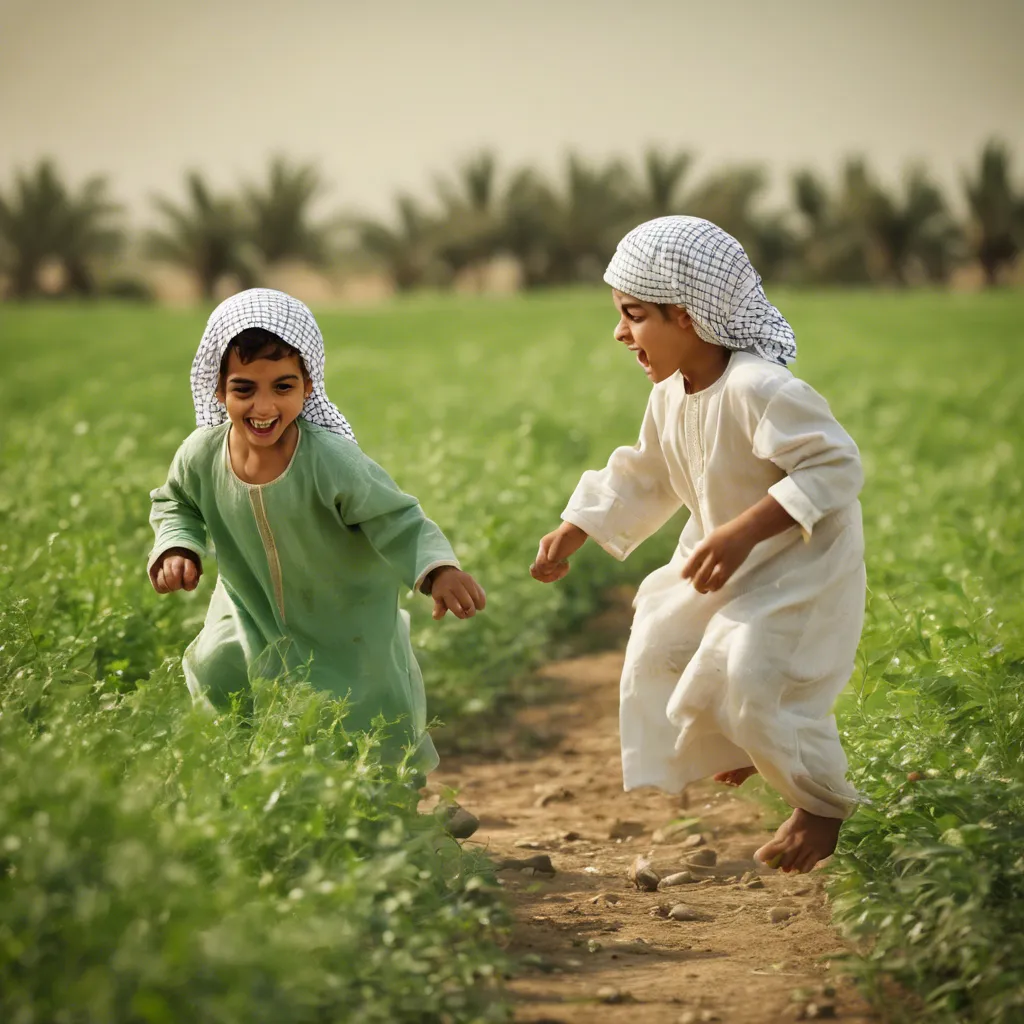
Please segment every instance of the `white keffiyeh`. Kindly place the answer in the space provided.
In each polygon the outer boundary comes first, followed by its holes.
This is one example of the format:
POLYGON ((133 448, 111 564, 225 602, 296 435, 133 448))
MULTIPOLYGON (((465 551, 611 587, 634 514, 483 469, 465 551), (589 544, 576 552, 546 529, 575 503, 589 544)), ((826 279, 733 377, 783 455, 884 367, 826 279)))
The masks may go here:
POLYGON ((767 360, 785 365, 797 358, 793 328, 766 297, 759 276, 738 240, 708 220, 689 216, 665 216, 641 224, 621 240, 603 278, 616 290, 642 301, 686 307, 702 340, 735 350, 749 350, 767 360))
POLYGON ((325 353, 323 337, 311 312, 305 304, 281 291, 264 288, 254 288, 234 294, 217 306, 210 316, 192 366, 191 383, 197 426, 215 426, 227 420, 227 409, 216 397, 222 358, 231 340, 243 331, 252 328, 261 328, 273 333, 299 352, 312 384, 312 392, 305 402, 300 415, 309 421, 355 441, 354 433, 346 419, 327 397, 324 382, 325 353))

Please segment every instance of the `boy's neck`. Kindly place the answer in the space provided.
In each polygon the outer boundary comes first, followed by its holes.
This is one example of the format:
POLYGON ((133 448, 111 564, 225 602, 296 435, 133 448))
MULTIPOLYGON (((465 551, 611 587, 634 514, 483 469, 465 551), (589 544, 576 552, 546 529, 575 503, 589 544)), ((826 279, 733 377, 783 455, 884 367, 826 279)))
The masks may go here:
POLYGON ((236 430, 233 425, 229 430, 228 441, 228 451, 233 471, 244 482, 252 484, 266 484, 276 479, 288 468, 298 443, 299 429, 297 422, 292 422, 279 440, 267 448, 250 444, 241 431, 236 430))
POLYGON ((686 392, 692 394, 706 389, 718 381, 725 372, 732 354, 730 350, 721 346, 704 343, 704 348, 697 350, 687 362, 687 366, 679 368, 684 380, 686 392))

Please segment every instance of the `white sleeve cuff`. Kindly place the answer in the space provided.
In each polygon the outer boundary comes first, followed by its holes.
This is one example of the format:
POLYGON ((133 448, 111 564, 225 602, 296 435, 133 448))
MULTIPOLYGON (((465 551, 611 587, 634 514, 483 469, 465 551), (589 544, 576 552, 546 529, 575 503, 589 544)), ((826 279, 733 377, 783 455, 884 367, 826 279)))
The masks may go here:
POLYGON ((800 526, 805 542, 809 541, 815 524, 822 518, 823 514, 789 475, 770 487, 768 492, 796 522, 800 526))
POLYGON ((422 570, 413 587, 413 593, 421 593, 421 588, 426 578, 430 573, 443 566, 449 566, 460 569, 462 565, 456 560, 438 560, 430 564, 422 570))

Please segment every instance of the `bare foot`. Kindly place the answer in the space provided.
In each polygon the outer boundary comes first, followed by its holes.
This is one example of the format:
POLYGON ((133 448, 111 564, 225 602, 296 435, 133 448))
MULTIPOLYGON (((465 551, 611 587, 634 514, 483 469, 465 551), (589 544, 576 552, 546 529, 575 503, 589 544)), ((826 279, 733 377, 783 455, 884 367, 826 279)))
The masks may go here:
POLYGON ((831 855, 836 849, 842 819, 818 816, 798 808, 779 828, 772 839, 755 852, 755 858, 769 866, 787 872, 807 872, 813 869, 817 863, 831 855))
POLYGON ((748 778, 757 773, 757 769, 753 765, 718 773, 713 776, 715 781, 729 786, 736 787, 740 786, 748 778))

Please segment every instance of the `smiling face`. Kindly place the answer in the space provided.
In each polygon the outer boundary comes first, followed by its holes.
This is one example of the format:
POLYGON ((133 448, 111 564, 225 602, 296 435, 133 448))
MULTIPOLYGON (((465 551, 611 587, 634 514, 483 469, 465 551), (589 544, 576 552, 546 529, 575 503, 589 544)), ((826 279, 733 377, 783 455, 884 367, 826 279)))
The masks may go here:
POLYGON ((663 306, 639 300, 613 289, 613 299, 621 317, 613 335, 634 353, 639 364, 653 384, 665 380, 678 371, 686 375, 689 369, 701 366, 706 361, 709 349, 716 349, 697 336, 687 310, 677 306, 663 306))
POLYGON ((217 395, 224 404, 233 427, 254 447, 271 448, 280 441, 302 410, 306 398, 312 391, 312 385, 305 373, 300 355, 293 350, 279 358, 267 358, 274 351, 268 347, 245 363, 234 345, 228 351, 217 395))

